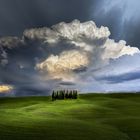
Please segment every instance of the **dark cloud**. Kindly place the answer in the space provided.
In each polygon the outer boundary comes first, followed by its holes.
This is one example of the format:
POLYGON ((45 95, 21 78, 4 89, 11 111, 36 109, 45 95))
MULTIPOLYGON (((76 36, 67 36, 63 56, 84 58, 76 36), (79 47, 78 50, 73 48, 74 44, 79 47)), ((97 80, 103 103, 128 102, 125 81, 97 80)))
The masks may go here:
POLYGON ((66 82, 61 82, 58 84, 63 85, 74 86, 75 84, 76 83, 68 82, 64 81, 66 82))
POLYGON ((33 86, 29 85, 31 86, 29 86, 25 87, 27 86, 18 87, 16 90, 14 95, 17 96, 45 96, 51 94, 51 91, 53 90, 49 89, 45 89, 35 86, 37 87, 33 86))
MULTIPOLYGON (((122 39, 126 40, 129 45, 134 46, 140 46, 140 44, 138 39, 139 33, 140 35, 139 26, 140 19, 137 15, 136 20, 133 18, 136 14, 127 20, 124 21, 124 13, 127 7, 128 6, 124 7, 114 4, 111 8, 110 6, 112 1, 111 1, 109 6, 105 5, 105 1, 103 0, 100 1, 96 0, 87 0, 89 1, 83 0, 73 0, 69 1, 63 0, 28 0, 15 0, 11 1, 7 0, 0 0, 0 20, 1 18, 0 27, 0 35, 2 36, 15 35, 19 35, 21 36, 23 31, 28 28, 38 27, 49 26, 53 25, 62 21, 69 22, 70 22, 74 19, 78 19, 81 21, 94 20, 97 24, 99 26, 103 25, 109 27, 110 30, 112 34, 111 33, 111 38, 112 38, 118 41, 118 40, 122 39), (109 9, 106 11, 104 10, 109 9)), ((129 11, 128 14, 129 16, 129 11)))
POLYGON ((139 40, 140 34, 140 27, 139 29, 140 22, 140 18, 138 21, 132 20, 128 22, 125 22, 124 27, 123 33, 124 31, 124 37, 123 37, 127 42, 128 43, 131 45, 136 46, 140 49, 140 38, 139 40))
POLYGON ((97 79, 100 80, 104 80, 110 82, 108 83, 113 83, 113 84, 125 82, 127 81, 128 82, 129 81, 136 80, 140 79, 140 72, 138 71, 134 72, 124 73, 123 74, 117 75, 115 75, 110 76, 112 75, 108 76, 102 77, 97 79))
MULTIPOLYGON (((118 41, 118 40, 122 39, 126 40, 129 45, 134 46, 140 46, 139 40, 138 37, 140 33, 139 29, 140 17, 135 15, 138 15, 136 14, 134 15, 130 18, 124 21, 124 16, 123 16, 126 10, 127 6, 123 7, 121 2, 117 5, 110 6, 112 1, 110 1, 110 5, 105 5, 105 1, 103 0, 100 1, 96 0, 87 0, 89 1, 83 0, 73 0, 69 1, 63 0, 23 0, 15 0, 11 1, 7 0, 0 0, 0 20, 1 18, 0 27, 0 35, 2 36, 15 35, 19 35, 21 36, 23 31, 28 28, 38 27, 49 26, 53 25, 62 21, 69 22, 70 22, 74 19, 78 19, 81 21, 94 20, 97 24, 99 26, 103 25, 109 27, 110 30, 112 34, 111 33, 111 38, 112 38, 118 41)), ((132 8, 135 9, 134 5, 132 8)), ((133 2, 136 3, 136 0, 133 2)), ((129 15, 129 11, 127 14, 129 15)))
POLYGON ((86 67, 81 67, 73 70, 75 73, 79 73, 84 72, 89 68, 86 67))
POLYGON ((23 42, 23 41, 17 37, 8 36, 10 37, 7 36, 5 37, 1 37, 0 40, 0 46, 4 48, 5 49, 11 49, 19 46, 24 43, 23 42))
POLYGON ((69 22, 73 20, 74 19, 78 19, 82 21, 90 20, 89 19, 89 14, 91 6, 91 4, 96 0, 87 0, 89 1, 83 0, 72 0, 68 1, 64 0, 25 0, 15 0, 11 1, 7 0, 0 0, 0 20, 1 18, 0 27, 0 35, 4 36, 11 35, 21 35, 23 31, 24 30, 28 28, 37 27, 50 26, 62 21, 69 22))

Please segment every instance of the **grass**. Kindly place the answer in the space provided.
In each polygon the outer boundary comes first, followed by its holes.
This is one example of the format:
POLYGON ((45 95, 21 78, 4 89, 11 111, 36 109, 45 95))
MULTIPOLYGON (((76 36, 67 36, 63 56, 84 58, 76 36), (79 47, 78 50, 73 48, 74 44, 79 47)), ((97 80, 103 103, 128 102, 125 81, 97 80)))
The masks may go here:
POLYGON ((35 97, 13 98, 0 98, 0 140, 140 140, 140 94, 85 94, 80 96, 78 100, 58 100, 52 102, 50 97, 35 97))

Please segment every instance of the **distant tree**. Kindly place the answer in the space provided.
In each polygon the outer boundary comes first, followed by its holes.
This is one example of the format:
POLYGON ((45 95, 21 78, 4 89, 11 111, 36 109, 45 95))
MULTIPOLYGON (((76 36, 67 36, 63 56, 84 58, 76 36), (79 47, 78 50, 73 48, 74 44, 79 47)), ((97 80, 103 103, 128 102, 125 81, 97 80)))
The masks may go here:
POLYGON ((62 93, 62 99, 66 98, 65 97, 65 90, 63 90, 62 93))
POLYGON ((68 99, 77 99, 78 97, 78 91, 76 90, 60 90, 54 91, 53 89, 52 96, 52 101, 56 100, 57 99, 61 100, 68 99))
POLYGON ((52 96, 52 101, 56 100, 55 99, 55 91, 53 89, 52 96))
POLYGON ((72 90, 72 99, 74 99, 74 92, 76 91, 72 90))
POLYGON ((56 99, 59 99, 59 91, 56 91, 56 99))
POLYGON ((58 99, 61 99, 61 91, 58 91, 58 99))
POLYGON ((61 89, 59 92, 59 99, 63 99, 63 91, 61 89))
POLYGON ((69 98, 72 99, 72 90, 70 90, 69 94, 69 98))
POLYGON ((78 97, 78 92, 79 91, 75 90, 73 92, 73 99, 77 99, 78 97))
POLYGON ((65 98, 68 99, 69 95, 69 91, 67 90, 65 93, 65 98))

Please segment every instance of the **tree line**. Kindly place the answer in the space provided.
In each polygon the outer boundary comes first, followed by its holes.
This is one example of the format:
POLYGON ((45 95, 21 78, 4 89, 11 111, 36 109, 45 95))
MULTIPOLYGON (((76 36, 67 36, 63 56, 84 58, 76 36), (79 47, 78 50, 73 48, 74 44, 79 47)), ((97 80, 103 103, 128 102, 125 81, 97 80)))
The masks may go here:
POLYGON ((78 91, 76 90, 60 90, 54 91, 53 89, 52 95, 52 99, 53 101, 57 99, 61 100, 66 99, 77 99, 78 97, 78 91))

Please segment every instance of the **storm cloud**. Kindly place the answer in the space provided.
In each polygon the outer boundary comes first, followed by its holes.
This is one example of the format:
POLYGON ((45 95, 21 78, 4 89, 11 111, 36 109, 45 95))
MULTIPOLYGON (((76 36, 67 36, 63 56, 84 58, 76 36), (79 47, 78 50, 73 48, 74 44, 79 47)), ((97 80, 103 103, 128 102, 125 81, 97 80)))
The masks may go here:
POLYGON ((35 95, 45 94, 47 90, 47 94, 50 93, 53 88, 60 88, 73 86, 75 88, 79 87, 79 82, 85 77, 85 81, 90 76, 94 78, 94 70, 101 68, 109 64, 111 59, 114 60, 126 55, 131 56, 139 52, 138 48, 126 45, 126 42, 122 40, 118 42, 116 42, 112 39, 109 38, 110 34, 111 34, 108 28, 103 26, 99 27, 92 21, 84 22, 82 23, 78 20, 74 20, 69 23, 62 22, 57 24, 50 27, 37 28, 27 29, 23 32, 23 36, 21 38, 15 37, 4 37, 0 38, 1 56, 1 64, 0 69, 1 73, 1 83, 4 83, 14 85, 17 89, 16 95, 18 95, 19 91, 24 91, 19 95, 24 95, 29 89, 29 95, 32 95, 36 91, 35 95), (2 62, 4 59, 7 61, 4 65, 2 62), (68 85, 67 83, 73 83, 68 85))
POLYGON ((88 67, 88 68, 92 66, 92 68, 102 67, 103 65, 108 63, 110 59, 116 59, 124 55, 132 55, 139 52, 138 48, 127 46, 125 41, 121 40, 122 41, 116 42, 111 39, 109 39, 110 32, 108 28, 101 26, 99 29, 93 21, 92 21, 81 23, 77 20, 75 20, 70 23, 66 23, 62 22, 51 27, 52 28, 33 29, 29 30, 24 33, 24 36, 29 39, 34 40, 38 39, 46 43, 47 47, 58 47, 61 41, 64 43, 61 46, 65 43, 66 44, 68 44, 73 46, 75 47, 70 50, 66 51, 62 51, 62 53, 54 55, 55 54, 51 54, 51 56, 47 57, 46 60, 37 64, 37 68, 42 71, 44 71, 49 74, 50 72, 52 76, 53 77, 66 78, 70 79, 71 72, 82 67, 88 67))
POLYGON ((0 60, 0 84, 9 85, 14 87, 14 95, 18 96, 31 95, 48 95, 55 88, 75 88, 81 90, 82 92, 91 91, 109 91, 113 90, 117 91, 122 89, 129 90, 133 89, 140 90, 138 84, 133 84, 139 81, 139 57, 139 49, 140 44, 139 37, 140 32, 139 29, 140 17, 138 13, 140 4, 138 0, 131 1, 129 0, 119 1, 109 0, 81 0, 73 0, 69 1, 63 0, 15 0, 11 1, 7 0, 0 0, 0 60))

